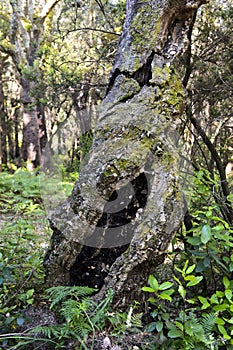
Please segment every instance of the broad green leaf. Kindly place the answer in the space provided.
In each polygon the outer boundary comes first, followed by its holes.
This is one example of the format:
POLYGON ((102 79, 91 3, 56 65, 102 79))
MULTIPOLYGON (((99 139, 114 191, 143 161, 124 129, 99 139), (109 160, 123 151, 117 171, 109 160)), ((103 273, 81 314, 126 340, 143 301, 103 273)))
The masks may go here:
POLYGON ((174 289, 168 289, 168 291, 167 289, 165 293, 168 295, 172 295, 175 291, 174 289))
POLYGON ((157 279, 152 275, 150 275, 148 280, 150 287, 154 289, 154 291, 157 291, 159 287, 159 285, 157 279))
POLYGON ((211 261, 209 256, 206 256, 203 261, 203 265, 206 267, 208 267, 210 265, 210 261, 211 261))
POLYGON ((155 291, 154 289, 150 287, 144 286, 143 288, 142 286, 142 291, 152 293, 156 292, 155 291))
POLYGON ((183 334, 180 330, 176 329, 173 329, 168 332, 168 337, 173 338, 182 338, 183 334))
POLYGON ((184 299, 186 295, 186 291, 182 285, 180 285, 178 289, 178 291, 182 298, 184 299))
POLYGON ((171 302, 172 300, 171 296, 165 293, 161 293, 159 296, 159 298, 163 300, 167 300, 171 302))
POLYGON ((201 240, 199 236, 195 236, 193 237, 188 237, 187 240, 188 243, 194 246, 199 246, 201 244, 201 240))
POLYGON ((153 310, 151 314, 151 315, 154 319, 158 314, 158 310, 153 310))
POLYGON ((203 310, 207 309, 210 305, 210 304, 206 298, 199 296, 198 297, 198 298, 202 304, 202 305, 201 309, 203 310))
POLYGON ((188 299, 187 302, 191 304, 196 304, 196 302, 195 298, 193 299, 188 299))
POLYGON ((211 229, 209 225, 205 225, 202 227, 201 234, 201 241, 204 245, 205 244, 210 240, 211 236, 211 229))
POLYGON ((207 298, 200 296, 198 296, 199 301, 203 304, 209 303, 208 302, 207 298))
MULTIPOLYGON (((213 294, 210 299, 211 303, 215 304, 219 304, 219 300, 217 295, 215 294, 213 294)), ((221 296, 224 296, 224 292, 223 295, 221 296)))
POLYGON ((156 328, 156 322, 152 322, 146 326, 146 331, 149 333, 153 332, 156 328))
POLYGON ((230 283, 229 279, 225 276, 223 278, 223 282, 225 289, 228 289, 230 285, 230 283))
POLYGON ((213 308, 214 311, 226 311, 229 307, 229 305, 227 304, 222 304, 218 305, 215 305, 213 308))
POLYGON ((196 268, 196 273, 198 273, 202 272, 207 268, 205 268, 203 260, 199 260, 197 263, 196 268))
POLYGON ((163 327, 163 322, 161 321, 157 321, 156 324, 156 329, 159 333, 162 329, 163 327))
POLYGON ((147 299, 149 300, 148 301, 152 303, 156 303, 156 299, 152 297, 151 297, 147 299))
POLYGON ((159 286, 159 290, 165 290, 171 288, 173 285, 173 283, 169 282, 165 282, 160 285, 159 286))
POLYGON ((176 326, 183 332, 184 328, 183 324, 177 321, 175 321, 176 326))
POLYGON ((168 313, 164 313, 161 315, 162 319, 166 321, 170 319, 170 314, 168 313))
POLYGON ((225 323, 225 322, 222 318, 216 317, 215 323, 218 325, 224 325, 225 323))
POLYGON ((31 289, 27 291, 26 294, 28 298, 32 297, 35 291, 34 289, 31 289))
POLYGON ((187 271, 186 269, 186 274, 189 274, 193 272, 195 268, 196 265, 194 263, 192 266, 188 267, 187 271))
POLYGON ((230 289, 226 289, 225 291, 225 295, 228 300, 231 301, 232 299, 232 291, 230 289))
POLYGON ((194 275, 195 279, 188 282, 187 285, 188 287, 196 285, 200 283, 200 282, 203 278, 203 276, 195 276, 194 275))
POLYGON ((232 338, 228 335, 226 330, 224 326, 222 325, 217 325, 218 328, 221 334, 223 335, 224 339, 227 339, 228 340, 232 338))

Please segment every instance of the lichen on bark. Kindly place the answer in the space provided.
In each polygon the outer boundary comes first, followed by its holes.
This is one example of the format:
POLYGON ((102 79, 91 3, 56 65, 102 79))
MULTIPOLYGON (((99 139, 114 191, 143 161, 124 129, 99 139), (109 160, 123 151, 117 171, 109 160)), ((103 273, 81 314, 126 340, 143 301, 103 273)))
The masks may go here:
POLYGON ((71 196, 65 204, 57 209, 51 218, 51 225, 54 231, 50 247, 45 258, 46 275, 48 284, 82 284, 101 288, 96 298, 102 298, 108 288, 115 290, 115 299, 127 305, 130 301, 140 298, 141 288, 152 269, 163 261, 167 248, 183 218, 183 200, 182 191, 179 185, 179 158, 176 141, 176 132, 179 116, 183 113, 185 101, 185 92, 181 82, 179 60, 187 45, 186 35, 196 10, 205 0, 190 1, 128 0, 126 19, 109 82, 108 92, 101 106, 99 119, 95 129, 93 146, 76 183, 71 196))

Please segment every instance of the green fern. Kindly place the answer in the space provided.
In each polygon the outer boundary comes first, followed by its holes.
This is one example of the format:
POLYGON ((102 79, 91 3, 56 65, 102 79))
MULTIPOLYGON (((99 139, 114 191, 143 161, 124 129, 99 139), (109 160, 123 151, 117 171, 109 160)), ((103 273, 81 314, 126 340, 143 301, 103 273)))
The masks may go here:
POLYGON ((141 313, 139 313, 133 314, 134 308, 135 307, 131 306, 127 315, 126 324, 126 328, 128 329, 135 330, 142 327, 142 324, 141 319, 143 314, 141 313))
POLYGON ((74 287, 59 286, 57 287, 53 287, 47 290, 47 292, 51 300, 51 304, 50 308, 54 308, 56 306, 61 306, 56 308, 58 315, 63 322, 64 323, 47 326, 38 326, 30 332, 36 334, 34 341, 37 339, 38 334, 46 339, 51 339, 61 346, 65 343, 67 339, 73 339, 79 342, 82 348, 86 349, 85 342, 89 334, 95 332, 95 329, 101 329, 105 322, 106 316, 106 311, 112 301, 113 295, 113 291, 109 290, 105 298, 97 305, 90 296, 97 289, 76 286, 74 287))
POLYGON ((190 336, 185 339, 188 345, 187 349, 201 349, 199 350, 206 349, 215 349, 215 340, 211 333, 215 325, 216 318, 216 314, 212 313, 202 316, 199 320, 193 313, 191 316, 190 320, 188 321, 192 326, 192 334, 189 334, 186 328, 186 333, 190 336))
POLYGON ((91 288, 84 286, 72 286, 74 287, 66 286, 55 286, 57 287, 52 287, 47 290, 46 292, 48 295, 52 300, 50 308, 52 309, 55 305, 63 301, 67 298, 72 298, 72 297, 80 300, 81 299, 92 294, 97 291, 97 289, 91 288))
POLYGON ((131 319, 132 325, 132 327, 137 328, 141 328, 142 326, 142 319, 143 313, 135 313, 137 314, 133 314, 131 319))
POLYGON ((55 339, 60 334, 61 326, 59 325, 52 325, 46 326, 48 325, 41 325, 43 326, 38 326, 34 328, 30 331, 30 333, 39 334, 44 337, 50 339, 54 337, 55 339))
MULTIPOLYGON (((94 340, 94 334, 96 329, 101 330, 104 325, 107 318, 107 311, 113 298, 113 291, 109 290, 105 298, 98 304, 89 296, 97 290, 87 287, 69 287, 59 286, 48 289, 47 292, 51 300, 51 304, 50 308, 56 307, 58 318, 62 323, 50 325, 40 325, 29 331, 25 336, 18 338, 20 341, 15 349, 20 349, 24 350, 28 344, 34 345, 34 349, 42 343, 48 342, 53 344, 54 349, 61 349, 66 348, 67 340, 71 339, 79 343, 80 349, 89 350, 85 344, 89 335, 92 334, 94 340)), ((139 323, 135 317, 135 323, 139 323)))
POLYGON ((95 305, 95 303, 89 298, 85 298, 84 300, 80 301, 73 300, 71 299, 67 300, 62 303, 62 308, 60 309, 60 313, 67 322, 69 322, 69 321, 79 317, 81 315, 86 312, 89 312, 94 309, 95 305))
POLYGON ((210 313, 205 315, 201 318, 200 323, 202 326, 205 332, 206 333, 210 333, 213 329, 215 325, 216 319, 217 317, 215 313, 210 313))

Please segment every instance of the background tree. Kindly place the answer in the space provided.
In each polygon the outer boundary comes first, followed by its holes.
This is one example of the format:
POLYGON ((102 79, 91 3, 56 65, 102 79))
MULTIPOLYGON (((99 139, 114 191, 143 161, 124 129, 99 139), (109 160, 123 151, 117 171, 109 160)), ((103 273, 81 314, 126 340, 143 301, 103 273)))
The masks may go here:
POLYGON ((226 178, 225 169, 227 164, 232 157, 232 76, 231 72, 232 40, 231 36, 232 28, 232 23, 230 19, 233 9, 231 2, 222 2, 216 3, 212 2, 202 8, 197 18, 193 33, 190 54, 187 61, 186 82, 189 95, 189 101, 187 114, 188 118, 186 125, 190 128, 190 139, 192 146, 192 164, 195 170, 205 169, 207 177, 209 176, 212 180, 212 185, 210 182, 210 192, 208 198, 203 197, 203 203, 209 202, 216 203, 220 206, 223 218, 230 224, 232 223, 233 215, 231 203, 227 198, 230 193, 226 178))
MULTIPOLYGON (((10 86, 6 84, 4 90, 6 98, 5 103, 8 107, 6 111, 6 116, 13 128, 5 132, 13 142, 17 140, 17 152, 9 159, 13 160, 18 157, 22 127, 24 136, 22 147, 23 159, 27 160, 27 145, 31 145, 35 142, 37 151, 31 154, 33 158, 35 155, 38 159, 32 162, 28 160, 29 168, 40 164, 40 155, 48 140, 51 147, 57 152, 57 142, 53 142, 54 135, 64 138, 61 126, 70 116, 77 121, 77 136, 92 128, 97 114, 97 105, 102 98, 107 85, 107 77, 110 69, 110 65, 121 29, 124 13, 123 1, 115 5, 107 0, 101 8, 100 3, 94 1, 82 2, 70 1, 40 2, 36 4, 20 2, 11 2, 6 1, 2 2, 1 22, 2 40, 0 51, 11 58, 7 61, 8 67, 5 71, 5 75, 12 70, 15 83, 10 86), (20 115, 24 115, 25 106, 30 109, 25 115, 30 112, 34 116, 29 123, 23 124, 20 115), (18 85, 21 85, 21 97, 13 91, 18 85), (26 134, 34 140, 27 140, 26 134), (14 96, 11 102, 8 96, 14 96), (18 130, 18 134, 14 134, 14 129, 18 130), (92 122, 90 117, 94 117, 92 122)), ((76 139, 72 148, 72 160, 78 151, 78 143, 76 139)), ((71 147, 66 144, 66 151, 71 147)), ((9 144, 6 151, 9 152, 9 144)))

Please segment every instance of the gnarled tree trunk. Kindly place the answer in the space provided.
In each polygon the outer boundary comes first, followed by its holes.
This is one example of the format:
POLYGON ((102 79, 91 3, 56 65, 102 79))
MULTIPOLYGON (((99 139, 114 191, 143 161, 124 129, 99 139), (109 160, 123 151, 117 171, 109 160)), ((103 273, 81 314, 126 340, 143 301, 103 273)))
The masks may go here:
POLYGON ((128 0, 126 18, 110 79, 107 95, 102 104, 98 123, 95 130, 93 147, 81 170, 78 180, 68 201, 57 209, 51 218, 51 226, 53 230, 51 245, 45 257, 46 277, 48 285, 68 284, 87 285, 101 289, 97 297, 101 298, 108 288, 113 288, 116 298, 127 305, 133 300, 140 299, 141 286, 145 284, 149 273, 163 261, 166 250, 183 219, 184 209, 182 191, 179 184, 179 159, 176 141, 176 129, 179 116, 183 113, 185 93, 181 82, 184 74, 183 59, 188 46, 187 34, 193 21, 194 15, 198 8, 206 0, 146 0, 128 0))

